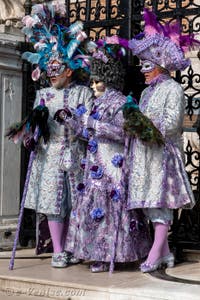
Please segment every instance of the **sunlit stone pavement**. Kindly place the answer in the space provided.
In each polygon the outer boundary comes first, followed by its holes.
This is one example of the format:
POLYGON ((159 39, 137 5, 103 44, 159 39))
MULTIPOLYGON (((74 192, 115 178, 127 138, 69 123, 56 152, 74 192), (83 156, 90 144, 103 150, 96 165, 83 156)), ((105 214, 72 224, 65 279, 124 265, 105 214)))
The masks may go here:
POLYGON ((17 299, 21 300, 52 299, 79 300, 146 300, 150 299, 175 300, 200 300, 200 263, 197 261, 184 263, 176 266, 176 268, 164 270, 150 274, 142 274, 138 268, 138 264, 134 264, 117 268, 112 275, 105 273, 91 274, 88 263, 81 264, 62 269, 55 269, 50 266, 51 259, 49 255, 35 256, 33 249, 17 250, 17 257, 15 261, 14 270, 10 271, 8 268, 9 262, 10 252, 0 252, 0 300, 8 299, 12 300, 17 299))

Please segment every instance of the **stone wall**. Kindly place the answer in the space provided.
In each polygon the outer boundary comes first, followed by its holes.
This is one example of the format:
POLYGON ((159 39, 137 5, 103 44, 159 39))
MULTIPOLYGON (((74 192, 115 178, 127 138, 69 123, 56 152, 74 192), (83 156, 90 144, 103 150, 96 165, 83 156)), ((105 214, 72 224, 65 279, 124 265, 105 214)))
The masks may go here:
POLYGON ((22 92, 22 78, 20 53, 15 49, 19 42, 3 39, 2 39, 0 34, 0 158, 1 156, 0 163, 0 248, 10 247, 12 245, 17 222, 17 218, 19 210, 20 196, 20 147, 15 145, 5 137, 6 128, 14 122, 21 120, 22 92))

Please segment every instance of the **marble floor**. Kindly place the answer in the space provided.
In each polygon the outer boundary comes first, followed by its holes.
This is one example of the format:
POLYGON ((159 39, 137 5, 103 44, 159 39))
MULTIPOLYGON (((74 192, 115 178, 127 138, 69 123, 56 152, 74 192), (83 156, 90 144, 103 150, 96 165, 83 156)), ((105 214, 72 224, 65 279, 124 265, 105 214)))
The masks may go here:
POLYGON ((44 255, 39 257, 34 255, 34 249, 18 250, 13 271, 8 270, 10 252, 0 252, 0 300, 6 299, 15 300, 13 299, 25 300, 39 299, 86 300, 159 300, 200 300, 200 262, 197 260, 184 263, 178 265, 172 269, 163 270, 149 274, 142 274, 138 268, 138 264, 133 264, 122 267, 118 266, 112 275, 105 273, 92 274, 89 270, 89 265, 86 263, 77 265, 62 269, 51 268, 50 263, 51 259, 49 255, 44 255))

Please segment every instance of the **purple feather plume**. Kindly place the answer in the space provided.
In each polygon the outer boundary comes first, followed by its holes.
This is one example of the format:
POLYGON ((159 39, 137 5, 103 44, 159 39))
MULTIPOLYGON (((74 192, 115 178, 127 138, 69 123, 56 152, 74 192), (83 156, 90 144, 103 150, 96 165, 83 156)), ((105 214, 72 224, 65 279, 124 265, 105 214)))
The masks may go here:
POLYGON ((170 22, 167 22, 163 28, 163 32, 164 36, 169 38, 175 43, 178 45, 179 45, 180 31, 181 33, 180 27, 180 23, 178 22, 172 23, 174 24, 170 24, 170 22))
POLYGON ((151 11, 145 8, 143 18, 145 22, 145 30, 144 30, 146 34, 151 35, 162 32, 162 26, 157 19, 156 15, 151 11))
POLYGON ((180 47, 181 47, 182 51, 185 52, 189 51, 191 49, 195 48, 195 46, 199 46, 200 45, 200 41, 199 41, 194 38, 194 34, 186 35, 181 35, 181 29, 180 24, 181 23, 177 22, 172 23, 168 22, 163 26, 157 19, 156 15, 151 11, 145 8, 143 18, 145 22, 145 34, 149 35, 153 35, 157 33, 158 33, 168 38, 171 40, 180 47))
POLYGON ((190 50, 200 46, 200 41, 198 41, 198 40, 194 38, 194 34, 189 34, 191 35, 184 35, 180 36, 180 46, 183 51, 186 52, 190 50))
POLYGON ((127 49, 128 49, 128 42, 130 42, 126 39, 122 38, 119 37, 119 44, 123 47, 127 49))

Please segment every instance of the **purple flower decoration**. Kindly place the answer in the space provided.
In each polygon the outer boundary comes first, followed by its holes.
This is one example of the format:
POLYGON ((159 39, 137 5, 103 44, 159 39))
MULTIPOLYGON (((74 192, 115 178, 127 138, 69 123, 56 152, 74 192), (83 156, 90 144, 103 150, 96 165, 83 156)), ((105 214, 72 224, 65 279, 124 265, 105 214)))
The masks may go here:
POLYGON ((75 111, 75 115, 79 117, 83 115, 87 110, 83 104, 79 104, 77 107, 77 109, 75 111))
POLYGON ((93 119, 98 120, 100 119, 100 115, 98 111, 95 109, 97 109, 96 105, 91 112, 90 115, 93 119))
POLYGON ((90 152, 94 154, 95 153, 97 152, 98 145, 96 141, 97 140, 92 139, 94 140, 90 140, 88 144, 87 148, 90 152))
POLYGON ((56 96, 54 95, 56 94, 53 94, 49 92, 47 92, 46 96, 47 96, 46 100, 49 101, 56 96))
POLYGON ((102 220, 101 219, 104 217, 104 213, 103 209, 99 208, 95 208, 97 209, 93 209, 90 213, 91 218, 96 221, 98 222, 102 220))
POLYGON ((77 213, 74 209, 71 214, 72 218, 76 218, 77 213))
POLYGON ((114 156, 111 161, 112 161, 113 165, 116 167, 122 167, 123 161, 123 156, 119 154, 118 154, 114 155, 114 156))
POLYGON ((83 183, 79 183, 77 186, 77 190, 82 193, 85 189, 85 185, 83 183))
POLYGON ((115 188, 111 191, 110 195, 111 199, 115 202, 118 202, 119 201, 121 197, 120 190, 115 188))
POLYGON ((103 171, 102 167, 94 166, 93 165, 90 169, 91 173, 91 177, 94 179, 100 179, 103 175, 103 171))
POLYGON ((81 160, 80 165, 82 169, 85 169, 86 161, 86 159, 84 158, 82 159, 81 160))
POLYGON ((87 139, 89 139, 89 133, 88 129, 84 128, 83 128, 82 132, 82 136, 87 139))
POLYGON ((100 119, 100 115, 99 112, 94 112, 96 113, 91 114, 91 117, 96 120, 99 120, 100 119))

